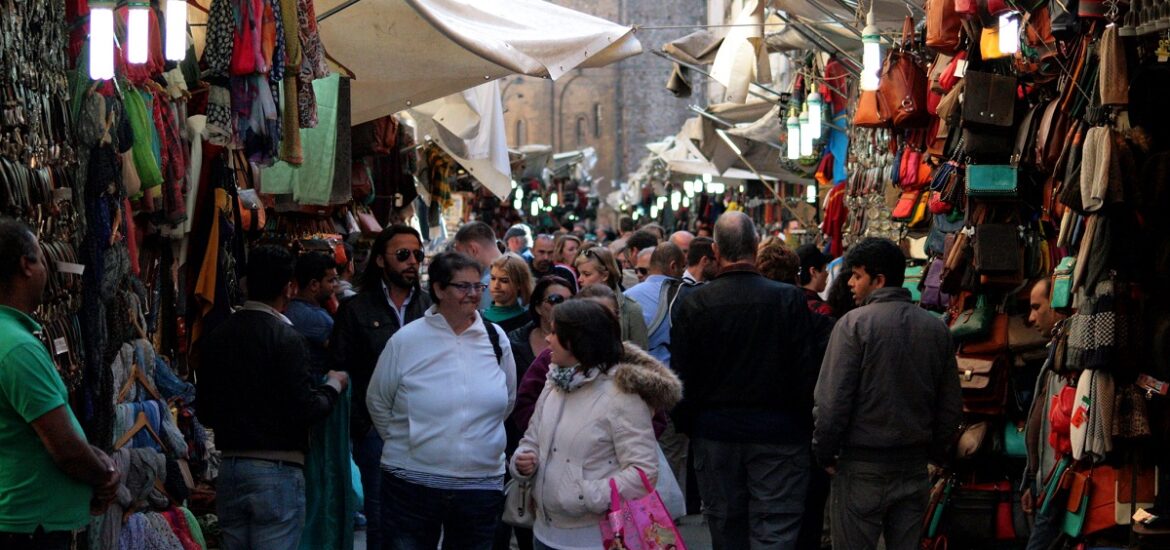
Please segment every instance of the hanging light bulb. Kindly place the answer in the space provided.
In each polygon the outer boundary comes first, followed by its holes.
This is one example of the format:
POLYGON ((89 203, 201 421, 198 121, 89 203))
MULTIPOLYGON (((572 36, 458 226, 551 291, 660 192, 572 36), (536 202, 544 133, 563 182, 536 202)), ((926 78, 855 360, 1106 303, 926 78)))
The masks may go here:
POLYGON ((128 3, 127 44, 127 62, 134 64, 142 64, 147 62, 149 47, 149 12, 150 6, 148 2, 132 1, 128 3))
POLYGON ((801 112, 799 119, 800 131, 800 156, 805 157, 812 156, 814 151, 813 143, 814 141, 811 130, 808 129, 808 111, 806 109, 801 112))
POLYGON ((694 183, 690 180, 685 180, 683 186, 684 192, 689 196, 693 196, 694 192, 694 183))
POLYGON ((523 202, 521 196, 517 195, 513 202, 513 208, 518 211, 522 211, 523 207, 523 202))
POLYGON ((813 139, 819 139, 822 137, 823 113, 823 104, 822 97, 817 91, 813 91, 807 98, 807 103, 809 115, 808 129, 811 133, 813 139))
POLYGON ((559 203, 559 199, 558 194, 554 192, 550 196, 550 203, 551 207, 555 208, 557 207, 559 203))
POLYGON ((535 217, 539 216, 540 210, 540 206, 537 201, 533 201, 530 205, 530 212, 531 216, 535 217))
POLYGON ((682 199, 682 206, 685 208, 690 208, 691 204, 691 201, 690 196, 684 196, 682 199))
POLYGON ((181 61, 185 58, 187 50, 187 0, 167 0, 165 17, 166 21, 166 31, 165 36, 166 42, 165 55, 167 60, 181 61))
POLYGON ((671 209, 675 211, 679 210, 681 203, 681 193, 678 191, 672 191, 670 201, 671 205, 671 209))
POLYGON ((881 66, 880 38, 880 32, 876 24, 872 1, 866 19, 866 25, 862 31, 863 53, 863 67, 861 73, 860 86, 863 91, 877 91, 879 80, 878 74, 881 66))
POLYGON ((114 78, 114 19, 113 9, 115 5, 113 2, 105 2, 91 1, 89 5, 90 13, 89 73, 92 80, 102 80, 114 78))
POLYGON ((1002 53, 1009 55, 1017 53, 1019 48, 1019 20, 1018 15, 1014 12, 1008 12, 999 16, 998 39, 999 37, 999 48, 1002 53))
POLYGON ((792 160, 797 160, 800 156, 800 137, 801 135, 799 122, 793 108, 790 112, 786 122, 787 132, 787 159, 792 160))

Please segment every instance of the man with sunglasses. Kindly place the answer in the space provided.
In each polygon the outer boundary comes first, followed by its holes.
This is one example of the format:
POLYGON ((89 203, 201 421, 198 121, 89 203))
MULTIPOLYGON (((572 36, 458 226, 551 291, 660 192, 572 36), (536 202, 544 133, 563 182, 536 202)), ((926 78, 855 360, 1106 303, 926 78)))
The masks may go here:
POLYGON ((338 313, 332 337, 334 369, 349 371, 353 385, 353 404, 351 420, 354 459, 360 469, 365 499, 364 511, 367 521, 367 543, 370 548, 381 548, 382 539, 379 491, 381 480, 380 461, 383 443, 373 426, 366 404, 366 395, 370 380, 378 359, 390 338, 403 326, 421 317, 431 305, 429 294, 421 291, 419 273, 425 257, 421 237, 417 231, 405 225, 391 225, 376 238, 371 248, 369 261, 360 281, 358 294, 343 303, 338 313))

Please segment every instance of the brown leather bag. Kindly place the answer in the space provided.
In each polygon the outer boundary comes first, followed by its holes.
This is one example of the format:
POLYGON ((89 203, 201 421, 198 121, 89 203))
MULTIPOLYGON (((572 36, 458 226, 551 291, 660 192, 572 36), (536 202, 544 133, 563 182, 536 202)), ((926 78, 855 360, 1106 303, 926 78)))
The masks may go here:
POLYGON ((862 91, 860 94, 857 108, 854 115, 853 124, 854 126, 866 128, 883 128, 888 127, 890 123, 888 111, 885 107, 881 98, 877 91, 862 91))
POLYGON ((962 21, 955 9, 955 2, 951 0, 928 0, 925 7, 926 15, 926 46, 944 54, 953 54, 959 49, 962 21))
POLYGON ((908 49, 914 41, 913 19, 907 15, 904 22, 902 42, 898 47, 890 50, 881 71, 878 94, 882 97, 888 110, 890 121, 896 128, 914 128, 927 126, 931 120, 927 107, 927 94, 929 83, 927 73, 908 49))

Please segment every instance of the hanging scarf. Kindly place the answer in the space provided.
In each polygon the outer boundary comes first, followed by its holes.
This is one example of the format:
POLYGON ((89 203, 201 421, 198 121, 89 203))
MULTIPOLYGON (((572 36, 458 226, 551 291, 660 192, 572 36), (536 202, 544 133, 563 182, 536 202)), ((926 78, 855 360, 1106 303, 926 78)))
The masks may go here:
POLYGON ((553 365, 549 372, 549 378, 557 388, 566 393, 570 393, 590 382, 596 379, 601 373, 600 367, 592 367, 582 371, 579 364, 572 366, 564 367, 553 365))

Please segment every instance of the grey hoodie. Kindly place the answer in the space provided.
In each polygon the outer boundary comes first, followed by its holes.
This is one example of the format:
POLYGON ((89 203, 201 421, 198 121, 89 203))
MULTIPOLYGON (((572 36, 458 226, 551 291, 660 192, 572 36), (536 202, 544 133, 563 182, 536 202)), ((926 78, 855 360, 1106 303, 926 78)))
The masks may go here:
POLYGON ((954 347, 948 328, 929 313, 913 304, 908 290, 899 287, 876 289, 863 306, 843 316, 833 330, 822 365, 814 396, 814 451, 821 465, 833 465, 837 458, 877 462, 897 462, 922 458, 944 464, 962 418, 962 402, 954 347))

